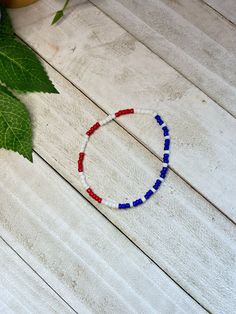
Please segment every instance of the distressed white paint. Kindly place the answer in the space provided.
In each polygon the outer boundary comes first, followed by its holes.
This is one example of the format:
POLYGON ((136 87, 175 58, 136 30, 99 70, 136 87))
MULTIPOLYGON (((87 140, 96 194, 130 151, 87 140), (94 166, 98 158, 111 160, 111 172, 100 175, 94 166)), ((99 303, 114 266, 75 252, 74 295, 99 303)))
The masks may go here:
POLYGON ((235 54, 235 45, 236 29, 229 23, 218 15, 200 0, 195 1, 183 0, 174 1, 168 0, 146 0, 148 1, 136 0, 132 1, 126 0, 92 0, 90 1, 100 8, 163 59, 181 73, 213 99, 218 102, 225 108, 233 114, 236 115, 236 74, 234 65, 236 61, 235 54))
MULTIPOLYGON (((203 309, 194 301, 111 224, 47 165, 39 157, 34 156, 34 165, 14 154, 1 150, 0 155, 1 159, 0 170, 3 175, 0 182, 0 195, 1 199, 0 208, 0 231, 3 236, 40 275, 79 313, 187 313, 206 313, 203 309)), ((41 288, 38 283, 24 288, 27 283, 26 278, 21 290, 14 292, 16 303, 20 293, 26 298, 20 302, 28 308, 35 306, 29 313, 53 313, 53 305, 51 300, 41 288), (40 304, 44 299, 45 305, 40 304)), ((9 286, 18 284, 20 279, 28 276, 27 267, 22 267, 22 275, 18 274, 11 264, 5 265, 7 259, 6 252, 3 252, 4 258, 0 260, 1 271, 7 269, 6 274, 1 275, 0 282, 4 285, 5 278, 11 276, 9 286)), ((0 290, 0 302, 4 302, 7 286, 5 290, 0 290)), ((67 313, 63 305, 55 313, 67 313)))
MULTIPOLYGON (((124 211, 113 210, 103 206, 98 207, 103 213, 156 262, 189 293, 208 309, 214 312, 232 311, 236 301, 233 295, 233 287, 235 283, 235 226, 175 174, 171 172, 157 195, 140 207, 132 210, 124 211)), ((48 73, 60 91, 61 95, 40 95, 32 94, 24 98, 34 118, 35 134, 35 150, 73 185, 87 196, 80 182, 76 162, 83 133, 97 120, 102 120, 106 116, 98 107, 89 101, 75 88, 49 67, 47 67, 48 73)), ((129 200, 142 194, 153 183, 161 168, 161 162, 123 129, 116 124, 112 122, 95 133, 88 145, 85 166, 88 178, 88 183, 95 187, 95 192, 114 200, 129 200)), ((155 121, 152 117, 134 115, 129 117, 123 117, 122 122, 132 120, 141 126, 146 125, 150 137, 154 139, 162 138, 161 130, 156 126, 155 121)))
MULTIPOLYGON (((191 84, 159 58, 91 4, 87 3, 75 6, 73 10, 62 23, 55 27, 49 27, 52 12, 56 9, 56 1, 50 2, 51 8, 46 1, 40 1, 33 6, 12 12, 17 33, 56 68, 87 94, 102 108, 109 112, 131 106, 152 109, 160 113, 168 123, 173 138, 170 165, 196 189, 231 218, 236 220, 236 201, 234 194, 236 183, 232 175, 236 170, 235 159, 228 156, 236 156, 236 123, 234 118, 228 114, 204 94, 191 84), (227 179, 227 184, 221 183, 227 179)), ((162 144, 150 131, 144 120, 140 121, 124 120, 123 125, 152 150, 159 155, 162 144)), ((226 68, 235 69, 234 63, 232 67, 226 64, 226 68)), ((78 124, 84 118, 78 117, 78 124)), ((75 104, 77 99, 70 96, 75 104)), ((170 48, 160 43, 160 47, 170 48)), ((64 106, 68 105, 69 101, 65 100, 64 106)), ((211 43, 204 37, 205 42, 211 43)), ((194 68, 189 64, 188 69, 194 68)), ((66 145, 62 140, 61 145, 66 145)))
MULTIPOLYGON (((63 301, 37 276, 33 270, 28 267, 2 239, 0 239, 0 314, 17 313, 17 314, 36 313, 43 313, 41 314, 50 313, 74 313, 67 304, 63 301)), ((1 211, 5 202, 6 209, 10 210, 9 199, 2 195, 3 191, 1 191, 1 211)), ((12 212, 12 216, 14 216, 14 210, 17 211, 17 207, 11 207, 12 212)), ((1 219, 1 227, 7 222, 1 219)), ((3 182, 8 185, 11 184, 7 179, 3 182)), ((11 203, 18 204, 11 199, 11 203)), ((16 177, 11 178, 16 181, 16 177)), ((3 218, 3 214, 1 213, 1 218, 3 218)), ((35 232, 35 229, 30 231, 35 232)))

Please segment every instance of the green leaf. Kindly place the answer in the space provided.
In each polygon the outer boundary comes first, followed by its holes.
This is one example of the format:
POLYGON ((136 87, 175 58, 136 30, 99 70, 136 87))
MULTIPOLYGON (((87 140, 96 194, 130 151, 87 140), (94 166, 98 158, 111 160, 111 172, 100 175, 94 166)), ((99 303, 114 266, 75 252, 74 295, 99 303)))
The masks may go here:
POLYGON ((64 14, 63 10, 60 10, 56 12, 52 22, 51 25, 55 24, 56 23, 62 18, 64 14))
POLYGON ((3 92, 4 93, 8 95, 17 99, 15 95, 13 95, 13 93, 4 86, 2 85, 0 85, 0 96, 3 92))
POLYGON ((14 96, 13 98, 11 92, 6 90, 6 88, 1 86, 0 89, 0 148, 3 148, 17 152, 22 155, 26 158, 32 161, 32 135, 30 117, 28 112, 24 104, 14 96))
POLYGON ((12 26, 9 15, 4 7, 0 5, 0 36, 4 35, 13 36, 14 34, 12 26))
POLYGON ((38 92, 59 93, 57 91, 48 77, 47 74, 42 65, 32 50, 25 45, 18 41, 13 38, 4 37, 0 39, 0 80, 8 86, 9 88, 24 92, 28 91, 33 92, 38 92))

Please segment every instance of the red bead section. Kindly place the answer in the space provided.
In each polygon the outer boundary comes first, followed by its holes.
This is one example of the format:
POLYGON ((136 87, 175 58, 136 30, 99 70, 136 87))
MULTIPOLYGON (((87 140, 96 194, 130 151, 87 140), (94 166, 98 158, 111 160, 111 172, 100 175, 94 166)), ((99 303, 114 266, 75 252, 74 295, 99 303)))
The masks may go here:
POLYGON ((78 170, 79 172, 83 172, 83 162, 85 154, 86 153, 82 152, 80 154, 79 152, 78 166, 78 170))
POLYGON ((96 130, 100 127, 100 123, 98 122, 97 122, 85 133, 89 136, 92 135, 95 131, 96 130))
POLYGON ((99 203, 103 202, 102 201, 102 198, 95 194, 91 188, 89 188, 86 190, 89 195, 95 200, 99 203))
POLYGON ((135 113, 134 112, 134 109, 130 108, 132 109, 128 109, 120 110, 114 114, 116 115, 114 116, 118 117, 122 115, 131 114, 135 113))

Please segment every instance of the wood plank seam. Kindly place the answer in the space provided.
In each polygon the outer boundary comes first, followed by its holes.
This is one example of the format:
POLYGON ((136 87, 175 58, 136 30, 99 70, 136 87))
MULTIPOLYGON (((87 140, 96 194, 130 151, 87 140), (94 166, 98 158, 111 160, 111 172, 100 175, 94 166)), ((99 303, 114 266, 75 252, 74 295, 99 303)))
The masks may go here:
POLYGON ((31 266, 15 249, 0 235, 0 239, 18 256, 35 274, 36 275, 48 286, 48 288, 60 298, 62 302, 64 302, 73 312, 78 313, 61 295, 41 276, 36 270, 32 267, 31 266))
POLYGON ((197 300, 187 291, 174 279, 172 278, 170 274, 166 271, 154 260, 143 250, 131 239, 116 225, 104 214, 100 211, 87 195, 82 193, 71 183, 64 177, 50 164, 36 151, 33 152, 48 165, 60 178, 64 181, 83 198, 100 214, 104 217, 106 221, 107 221, 115 228, 124 236, 140 251, 165 274, 169 278, 190 297, 206 311, 209 313, 211 312, 203 305, 197 300))
POLYGON ((234 22, 229 19, 216 9, 205 1, 203 0, 199 0, 202 2, 210 8, 215 12, 221 16, 221 17, 227 21, 233 26, 235 27, 236 26, 234 22))
POLYGON ((128 30, 123 27, 118 21, 114 20, 114 18, 110 16, 104 11, 95 4, 94 4, 92 0, 88 0, 88 2, 89 2, 99 10, 103 12, 104 16, 105 15, 115 23, 121 27, 123 29, 131 36, 137 41, 141 43, 151 52, 156 55, 163 61, 168 65, 174 69, 174 70, 188 81, 193 85, 199 90, 206 95, 212 100, 220 107, 226 112, 233 117, 236 118, 236 116, 227 109, 222 105, 215 99, 197 85, 189 78, 186 76, 172 64, 167 61, 151 48, 144 43, 144 42, 137 38, 137 36, 136 36, 128 30))
MULTIPOLYGON (((69 79, 64 75, 61 73, 52 65, 41 55, 35 50, 26 42, 16 34, 17 37, 23 42, 27 45, 46 63, 52 68, 75 88, 88 99, 98 108, 103 112, 108 115, 110 113, 108 113, 102 108, 86 93, 77 86, 69 79)), ((208 202, 217 210, 235 225, 236 225, 236 222, 211 201, 203 194, 199 191, 191 184, 180 174, 170 165, 169 164, 169 169, 172 171, 179 177, 189 186, 202 197, 208 202)), ((124 130, 130 135, 147 150, 161 161, 162 161, 162 159, 144 143, 128 130, 118 121, 114 119, 114 123, 115 123, 124 130)), ((227 111, 226 109, 220 106, 222 110, 227 111)), ((231 112, 229 114, 232 116, 231 112)), ((132 33, 131 36, 133 36, 132 33)))

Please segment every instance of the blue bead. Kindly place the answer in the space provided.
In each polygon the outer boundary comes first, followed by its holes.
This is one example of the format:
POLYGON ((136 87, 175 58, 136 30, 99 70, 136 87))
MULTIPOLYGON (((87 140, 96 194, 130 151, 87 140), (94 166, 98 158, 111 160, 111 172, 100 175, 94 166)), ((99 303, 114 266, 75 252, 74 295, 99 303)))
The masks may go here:
POLYGON ((163 162, 168 163, 169 163, 169 154, 164 154, 163 157, 163 162))
POLYGON ((149 199, 153 193, 153 192, 154 191, 151 190, 147 191, 147 193, 143 196, 147 199, 149 199))
POLYGON ((169 135, 169 131, 167 127, 168 126, 166 126, 162 128, 164 135, 164 136, 168 136, 169 135))
POLYGON ((166 176, 166 172, 167 174, 168 168, 167 167, 163 167, 160 173, 160 177, 165 178, 166 176))
POLYGON ((123 209, 130 208, 130 204, 128 203, 122 203, 124 204, 120 203, 119 205, 119 209, 123 209))
POLYGON ((135 207, 143 203, 142 199, 138 199, 133 202, 133 206, 135 207))
POLYGON ((169 150, 170 143, 170 139, 165 139, 164 146, 164 150, 169 150))
POLYGON ((159 125, 162 125, 164 123, 160 116, 158 115, 156 116, 155 117, 155 118, 159 125))
POLYGON ((161 183, 162 182, 158 179, 157 179, 153 187, 155 190, 158 190, 159 186, 160 188, 161 183))

